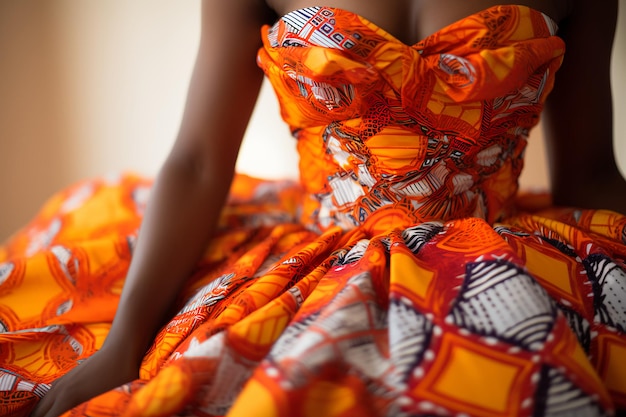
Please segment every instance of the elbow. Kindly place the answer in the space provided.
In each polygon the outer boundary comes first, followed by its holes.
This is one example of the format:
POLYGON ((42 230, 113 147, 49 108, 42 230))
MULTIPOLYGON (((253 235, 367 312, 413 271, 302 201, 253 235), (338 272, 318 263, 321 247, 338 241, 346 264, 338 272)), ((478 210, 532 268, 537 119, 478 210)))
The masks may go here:
POLYGON ((197 185, 207 189, 217 190, 220 189, 228 189, 234 173, 235 161, 231 162, 223 160, 219 156, 207 155, 206 153, 197 151, 174 151, 167 157, 158 174, 158 180, 163 181, 181 183, 189 186, 193 185, 197 185))

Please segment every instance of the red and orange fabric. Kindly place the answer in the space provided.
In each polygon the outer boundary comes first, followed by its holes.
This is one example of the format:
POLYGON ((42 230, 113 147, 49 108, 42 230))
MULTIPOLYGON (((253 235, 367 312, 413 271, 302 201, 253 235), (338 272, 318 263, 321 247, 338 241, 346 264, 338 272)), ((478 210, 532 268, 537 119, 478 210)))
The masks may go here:
MULTIPOLYGON (((610 211, 554 208, 530 214, 516 211, 516 191, 528 130, 536 124, 565 50, 552 21, 540 12, 521 6, 500 6, 469 16, 413 45, 407 45, 352 12, 319 6, 293 11, 262 31, 264 43, 257 60, 276 90, 284 118, 295 134, 301 158, 301 184, 236 177, 219 229, 180 299, 179 311, 159 333, 144 360, 139 379, 93 399, 68 412, 67 416, 367 416, 460 415, 483 416, 606 415, 626 405, 626 266, 626 217, 610 211)), ((119 177, 82 182, 54 196, 35 219, 0 249, 0 415, 26 415, 53 381, 98 349, 107 334, 130 259, 151 182, 126 174, 119 177)))

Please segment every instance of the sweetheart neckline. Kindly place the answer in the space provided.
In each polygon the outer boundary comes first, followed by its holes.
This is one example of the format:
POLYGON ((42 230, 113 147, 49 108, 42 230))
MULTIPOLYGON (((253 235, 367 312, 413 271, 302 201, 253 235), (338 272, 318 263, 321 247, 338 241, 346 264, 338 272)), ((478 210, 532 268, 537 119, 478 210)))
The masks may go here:
POLYGON ((390 41, 395 42, 410 47, 415 47, 425 42, 429 39, 442 33, 466 19, 474 17, 494 9, 503 7, 508 8, 513 8, 522 9, 534 14, 538 14, 551 23, 555 28, 559 28, 557 22, 548 15, 537 9, 524 5, 507 4, 509 5, 494 5, 468 15, 442 27, 424 38, 411 44, 401 40, 387 30, 359 14, 350 10, 344 8, 338 7, 319 5, 321 6, 312 6, 299 8, 288 12, 284 14, 277 19, 275 24, 290 15, 305 10, 318 7, 349 14, 358 18, 366 24, 370 25, 379 31, 381 36, 385 37, 390 41))

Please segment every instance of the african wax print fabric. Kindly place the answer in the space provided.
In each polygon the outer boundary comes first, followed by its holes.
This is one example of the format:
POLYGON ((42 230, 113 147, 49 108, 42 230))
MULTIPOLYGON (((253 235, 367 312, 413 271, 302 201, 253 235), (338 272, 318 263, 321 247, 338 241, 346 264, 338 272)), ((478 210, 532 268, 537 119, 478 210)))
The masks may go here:
MULTIPOLYGON (((301 158, 301 183, 263 181, 244 176, 236 177, 217 232, 181 296, 177 314, 159 332, 143 361, 139 379, 105 393, 67 412, 68 416, 459 416, 604 416, 626 407, 626 217, 610 211, 550 208, 530 213, 516 212, 515 197, 528 130, 536 123, 565 51, 553 22, 540 12, 521 6, 500 6, 471 15, 410 46, 356 14, 336 8, 316 7, 293 11, 265 29, 258 61, 277 92, 283 117, 294 133, 301 158)), ((0 415, 26 415, 53 381, 93 353, 103 342, 114 314, 150 186, 149 181, 130 175, 82 182, 54 196, 35 219, 0 249, 0 415)))

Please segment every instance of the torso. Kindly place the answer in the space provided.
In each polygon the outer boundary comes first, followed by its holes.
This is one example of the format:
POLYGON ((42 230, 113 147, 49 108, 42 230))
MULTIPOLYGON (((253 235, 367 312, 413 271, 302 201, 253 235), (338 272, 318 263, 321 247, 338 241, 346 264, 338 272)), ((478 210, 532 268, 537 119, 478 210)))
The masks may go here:
POLYGON ((303 0, 284 0, 283 7, 274 11, 283 18, 263 30, 264 48, 259 51, 258 61, 278 95, 282 116, 296 137, 300 156, 300 180, 305 190, 301 221, 319 232, 335 226, 347 229, 381 218, 412 224, 435 219, 452 219, 470 216, 483 218, 490 223, 511 216, 528 131, 537 124, 542 105, 561 62, 565 42, 554 35, 555 27, 546 9, 536 9, 534 4, 504 5, 478 0, 469 7, 441 10, 461 0, 443 0, 425 3, 406 0, 386 0, 392 5, 377 13, 380 2, 368 1, 353 7, 352 1, 338 0, 322 7, 303 0), (515 66, 508 65, 515 56, 515 66))
POLYGON ((439 0, 435 1, 421 0, 387 0, 383 2, 379 1, 347 0, 325 0, 321 3, 314 0, 266 0, 267 4, 275 11, 279 17, 291 11, 306 7, 323 5, 349 10, 371 21, 405 43, 413 44, 444 27, 464 17, 497 4, 522 4, 543 12, 558 23, 565 18, 568 11, 568 0, 530 0, 504 1, 482 0, 439 0))

